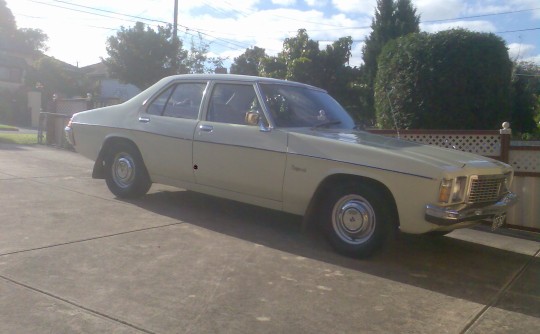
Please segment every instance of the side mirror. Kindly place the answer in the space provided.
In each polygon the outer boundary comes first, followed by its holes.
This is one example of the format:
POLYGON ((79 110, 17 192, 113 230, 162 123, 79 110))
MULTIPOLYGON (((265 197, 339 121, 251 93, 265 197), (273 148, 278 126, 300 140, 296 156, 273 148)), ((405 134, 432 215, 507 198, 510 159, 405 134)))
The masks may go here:
POLYGON ((245 123, 249 125, 255 126, 259 125, 259 123, 260 119, 261 119, 259 114, 255 112, 246 112, 245 119, 245 123))

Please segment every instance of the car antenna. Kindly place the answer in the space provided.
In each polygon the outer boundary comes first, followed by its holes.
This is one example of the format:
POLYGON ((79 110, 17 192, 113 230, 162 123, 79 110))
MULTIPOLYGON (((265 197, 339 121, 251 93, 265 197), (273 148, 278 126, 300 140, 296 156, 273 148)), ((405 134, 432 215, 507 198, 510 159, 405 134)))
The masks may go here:
POLYGON ((395 88, 396 87, 392 87, 389 91, 386 92, 387 97, 391 111, 397 135, 397 138, 400 139, 400 133, 399 129, 398 124, 393 106, 391 101, 390 96, 393 92, 395 88))

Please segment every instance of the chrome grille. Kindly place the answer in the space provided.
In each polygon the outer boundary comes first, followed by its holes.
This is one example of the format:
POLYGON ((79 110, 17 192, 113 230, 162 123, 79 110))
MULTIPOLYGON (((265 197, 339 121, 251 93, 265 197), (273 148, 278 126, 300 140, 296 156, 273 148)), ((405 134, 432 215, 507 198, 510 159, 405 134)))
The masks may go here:
POLYGON ((503 187, 505 180, 505 175, 497 175, 495 176, 477 176, 472 178, 468 200, 469 203, 474 203, 495 202, 500 198, 503 187))

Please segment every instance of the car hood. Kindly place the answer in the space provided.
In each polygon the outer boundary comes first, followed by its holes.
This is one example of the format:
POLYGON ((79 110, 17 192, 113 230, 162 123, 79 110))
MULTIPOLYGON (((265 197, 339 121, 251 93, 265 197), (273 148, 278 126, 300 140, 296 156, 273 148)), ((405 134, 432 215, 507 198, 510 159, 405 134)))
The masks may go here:
POLYGON ((289 131, 289 153, 310 156, 396 171, 433 177, 440 175, 441 171, 452 173, 467 167, 473 173, 481 169, 483 173, 501 173, 501 166, 506 170, 511 170, 510 166, 496 160, 473 154, 452 149, 447 149, 369 133, 362 131, 353 130, 313 129, 304 128, 289 131))

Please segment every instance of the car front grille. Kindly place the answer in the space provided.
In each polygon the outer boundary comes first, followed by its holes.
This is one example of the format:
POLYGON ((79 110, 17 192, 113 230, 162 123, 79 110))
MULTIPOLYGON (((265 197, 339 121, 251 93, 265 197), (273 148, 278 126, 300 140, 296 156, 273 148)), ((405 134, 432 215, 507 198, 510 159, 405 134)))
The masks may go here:
POLYGON ((475 203, 496 202, 501 196, 504 189, 505 175, 496 175, 494 176, 476 176, 471 179, 470 190, 468 198, 468 203, 475 203))

